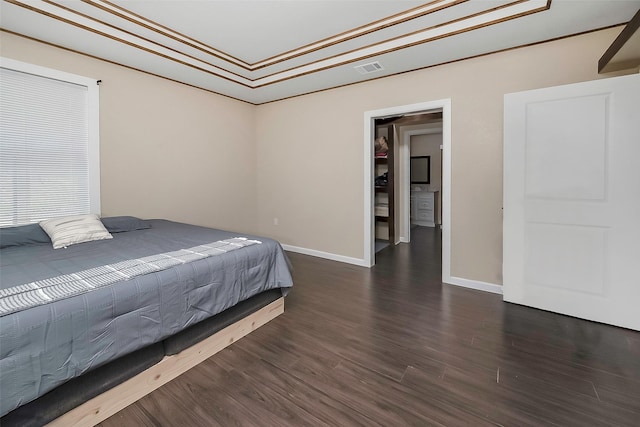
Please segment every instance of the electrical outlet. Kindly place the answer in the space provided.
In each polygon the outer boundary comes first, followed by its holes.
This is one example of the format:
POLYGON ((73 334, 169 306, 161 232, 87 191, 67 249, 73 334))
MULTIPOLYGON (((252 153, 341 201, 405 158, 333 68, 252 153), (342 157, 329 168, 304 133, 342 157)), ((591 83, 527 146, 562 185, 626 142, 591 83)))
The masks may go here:
POLYGON ((273 225, 276 226, 279 224, 279 221, 277 217, 274 217, 273 220, 273 225))

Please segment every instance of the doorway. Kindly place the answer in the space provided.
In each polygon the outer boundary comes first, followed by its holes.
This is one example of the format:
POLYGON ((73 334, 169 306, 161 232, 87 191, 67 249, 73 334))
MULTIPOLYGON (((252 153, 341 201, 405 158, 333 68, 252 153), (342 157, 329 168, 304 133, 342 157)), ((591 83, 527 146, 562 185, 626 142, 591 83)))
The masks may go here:
MULTIPOLYGON (((375 137, 375 121, 393 116, 406 115, 415 115, 421 113, 431 113, 441 111, 442 115, 442 232, 442 279, 445 283, 450 277, 450 250, 451 234, 450 217, 451 195, 451 99, 434 101, 393 107, 364 112, 364 147, 363 151, 364 171, 364 207, 363 211, 364 223, 364 264, 369 267, 375 264, 374 195, 374 150, 373 141, 375 137)), ((408 175, 407 169, 404 175, 408 175)))
POLYGON ((400 196, 399 205, 399 241, 407 243, 411 242, 411 231, 418 227, 434 228, 441 231, 442 214, 442 110, 408 116, 404 123, 400 125, 399 164, 399 192, 400 196))

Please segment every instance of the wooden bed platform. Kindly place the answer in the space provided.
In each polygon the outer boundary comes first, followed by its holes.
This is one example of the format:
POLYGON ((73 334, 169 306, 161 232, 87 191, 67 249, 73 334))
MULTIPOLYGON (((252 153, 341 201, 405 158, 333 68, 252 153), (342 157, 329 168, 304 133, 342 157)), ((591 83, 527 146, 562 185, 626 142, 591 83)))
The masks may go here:
POLYGON ((47 425, 53 427, 86 426, 93 426, 101 422, 195 366, 222 350, 236 341, 272 320, 284 312, 284 296, 200 342, 172 356, 167 356, 154 366, 64 414, 47 425))

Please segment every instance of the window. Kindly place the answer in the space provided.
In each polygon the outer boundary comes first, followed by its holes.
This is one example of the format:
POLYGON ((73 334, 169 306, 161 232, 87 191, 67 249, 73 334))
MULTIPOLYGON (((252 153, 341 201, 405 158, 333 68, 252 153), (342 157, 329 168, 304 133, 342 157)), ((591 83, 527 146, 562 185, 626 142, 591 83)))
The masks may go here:
POLYGON ((99 92, 96 80, 65 73, 0 57, 0 227, 32 223, 59 216, 100 212, 98 101, 99 92))

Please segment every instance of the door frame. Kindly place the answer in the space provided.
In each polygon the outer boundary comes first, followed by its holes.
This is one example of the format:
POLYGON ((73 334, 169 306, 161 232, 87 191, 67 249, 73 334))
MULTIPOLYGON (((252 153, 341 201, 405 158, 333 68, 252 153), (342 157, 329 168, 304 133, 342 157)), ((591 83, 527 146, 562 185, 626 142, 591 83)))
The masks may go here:
POLYGON ((442 178, 442 281, 450 284, 451 276, 451 196, 452 192, 451 179, 451 98, 392 107, 364 112, 364 130, 363 153, 364 174, 363 178, 364 198, 363 216, 364 220, 364 265, 371 268, 375 263, 375 224, 373 220, 374 212, 374 189, 373 184, 374 176, 374 166, 373 139, 375 135, 375 119, 404 114, 442 110, 443 159, 442 178))

